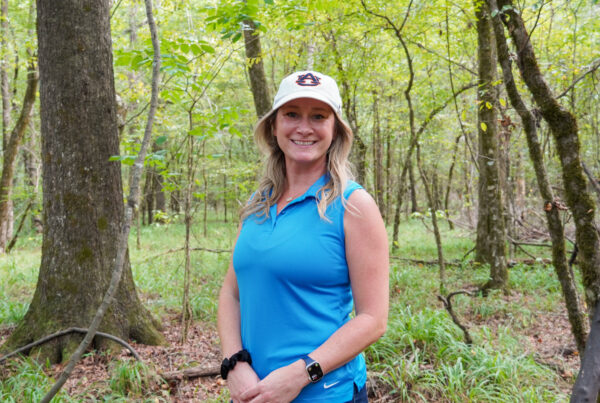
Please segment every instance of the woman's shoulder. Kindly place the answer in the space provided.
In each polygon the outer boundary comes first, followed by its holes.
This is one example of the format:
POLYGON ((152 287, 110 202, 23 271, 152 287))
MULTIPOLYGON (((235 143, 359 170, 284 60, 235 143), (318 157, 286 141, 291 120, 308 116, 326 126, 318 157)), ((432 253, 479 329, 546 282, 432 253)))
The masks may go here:
POLYGON ((348 199, 352 193, 358 189, 364 189, 361 185, 353 180, 348 180, 346 184, 346 186, 343 193, 345 199, 348 199))

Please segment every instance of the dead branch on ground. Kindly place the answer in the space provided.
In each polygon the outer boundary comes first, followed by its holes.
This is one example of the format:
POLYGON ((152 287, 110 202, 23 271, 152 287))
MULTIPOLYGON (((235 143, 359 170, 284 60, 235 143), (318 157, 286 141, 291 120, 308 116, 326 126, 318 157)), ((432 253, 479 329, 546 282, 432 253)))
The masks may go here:
POLYGON ((465 343, 469 345, 473 345, 473 341, 468 330, 466 326, 462 325, 458 318, 454 312, 452 307, 451 298, 457 295, 461 294, 465 294, 471 296, 475 296, 472 292, 463 290, 452 292, 445 297, 438 294, 438 299, 443 303, 446 309, 450 315, 454 323, 463 331, 465 339, 465 343))

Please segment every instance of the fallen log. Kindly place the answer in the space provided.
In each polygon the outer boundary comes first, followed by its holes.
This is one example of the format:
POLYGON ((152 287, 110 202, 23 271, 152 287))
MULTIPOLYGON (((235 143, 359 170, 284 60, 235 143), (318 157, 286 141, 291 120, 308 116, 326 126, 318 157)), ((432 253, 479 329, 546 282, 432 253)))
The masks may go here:
POLYGON ((168 382, 175 381, 180 381, 186 379, 198 378, 199 377, 215 376, 220 374, 220 365, 214 365, 208 366, 199 366, 183 369, 184 370, 165 372, 159 375, 168 382))

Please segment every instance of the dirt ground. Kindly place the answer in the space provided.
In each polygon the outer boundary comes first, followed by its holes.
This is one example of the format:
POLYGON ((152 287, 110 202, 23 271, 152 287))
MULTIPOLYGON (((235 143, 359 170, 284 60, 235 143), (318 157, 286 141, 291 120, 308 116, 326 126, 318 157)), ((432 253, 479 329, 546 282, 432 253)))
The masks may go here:
MULTIPOLYGON (((217 334, 213 324, 194 323, 189 330, 188 342, 184 345, 180 345, 181 327, 178 319, 173 316, 164 321, 163 333, 169 344, 167 347, 131 344, 146 363, 158 373, 164 373, 190 367, 202 367, 217 371, 222 358, 220 353, 217 334)), ((562 313, 540 313, 532 322, 532 326, 526 330, 527 350, 536 354, 536 360, 560 374, 564 381, 560 387, 568 393, 579 366, 579 358, 575 351, 575 345, 571 336, 566 312, 562 313)), ((92 396, 101 399, 108 389, 110 370, 116 362, 101 354, 90 354, 83 359, 63 388, 69 395, 80 397, 84 400, 91 400, 92 396)), ((209 399, 225 400, 219 397, 225 387, 225 382, 218 376, 207 376, 191 379, 183 379, 167 383, 154 381, 145 392, 154 396, 163 396, 171 402, 197 402, 209 399)), ((488 318, 485 322, 481 322, 475 317, 464 317, 465 323, 472 327, 484 324, 492 328, 504 324, 505 318, 488 318)), ((372 385, 370 398, 372 403, 391 401, 385 395, 385 390, 377 385, 372 385)), ((129 351, 125 349, 118 355, 117 360, 126 360, 133 359, 129 351)), ((53 365, 51 371, 52 375, 57 379, 64 365, 53 365)), ((0 330, 0 344, 7 338, 12 329, 6 328, 0 330)))

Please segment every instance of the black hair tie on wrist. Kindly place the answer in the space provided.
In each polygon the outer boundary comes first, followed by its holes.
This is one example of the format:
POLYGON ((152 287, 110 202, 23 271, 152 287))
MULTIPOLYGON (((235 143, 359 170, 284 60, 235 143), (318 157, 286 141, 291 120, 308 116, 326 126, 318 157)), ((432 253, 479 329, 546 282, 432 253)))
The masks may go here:
POLYGON ((229 358, 225 358, 222 362, 220 372, 222 379, 226 380, 228 375, 229 371, 233 370, 237 362, 246 362, 251 365, 252 361, 251 357, 248 351, 243 349, 238 352, 234 354, 229 358))

